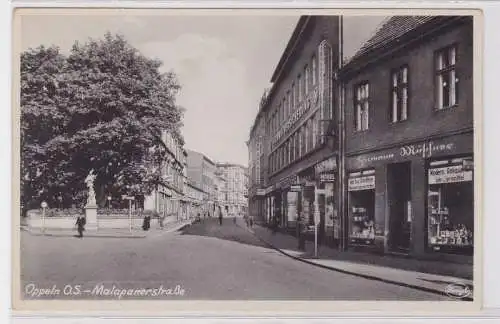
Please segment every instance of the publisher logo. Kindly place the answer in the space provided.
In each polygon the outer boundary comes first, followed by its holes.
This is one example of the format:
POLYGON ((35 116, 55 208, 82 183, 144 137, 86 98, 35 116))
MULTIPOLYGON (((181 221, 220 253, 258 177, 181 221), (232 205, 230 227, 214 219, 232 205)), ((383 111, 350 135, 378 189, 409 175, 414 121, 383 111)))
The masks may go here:
POLYGON ((445 293, 450 297, 454 298, 461 299, 472 297, 472 290, 470 286, 466 284, 462 283, 454 283, 447 285, 445 289, 445 293))

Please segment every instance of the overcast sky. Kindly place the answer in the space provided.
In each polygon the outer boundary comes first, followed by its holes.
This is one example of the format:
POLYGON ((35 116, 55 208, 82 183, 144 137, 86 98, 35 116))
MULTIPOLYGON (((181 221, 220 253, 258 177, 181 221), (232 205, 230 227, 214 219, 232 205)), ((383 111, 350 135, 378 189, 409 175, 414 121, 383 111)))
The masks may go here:
MULTIPOLYGON (((24 16, 22 20, 22 50, 43 45, 58 45, 64 52, 68 52, 74 42, 101 37, 108 31, 121 34, 145 55, 157 58, 164 62, 163 70, 173 70, 177 75, 182 86, 177 102, 187 109, 182 130, 187 148, 202 152, 214 160, 248 164, 248 152, 245 142, 257 111, 260 97, 265 87, 269 86, 269 80, 298 20, 298 16, 117 16, 74 15, 54 15, 24 16)), ((384 17, 357 16, 344 18, 344 52, 346 56, 351 56, 373 32, 384 17)))

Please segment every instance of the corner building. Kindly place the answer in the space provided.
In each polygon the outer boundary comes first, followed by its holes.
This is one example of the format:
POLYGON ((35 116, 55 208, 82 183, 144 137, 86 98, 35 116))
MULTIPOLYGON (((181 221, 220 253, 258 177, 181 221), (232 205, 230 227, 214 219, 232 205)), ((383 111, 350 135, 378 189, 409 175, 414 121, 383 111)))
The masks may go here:
POLYGON ((396 16, 390 18, 344 67, 341 76, 345 82, 347 207, 349 246, 354 249, 364 249, 387 253, 406 254, 416 257, 472 263, 474 237, 474 202, 473 55, 473 17, 441 16, 434 17, 396 16))
POLYGON ((299 21, 272 76, 272 87, 269 92, 264 109, 266 126, 265 147, 267 176, 265 180, 264 201, 265 221, 270 223, 276 220, 280 227, 294 231, 299 217, 310 225, 314 223, 314 209, 319 208, 319 240, 335 242, 339 241, 339 215, 337 211, 336 185, 337 163, 336 115, 337 85, 334 76, 338 72, 339 24, 340 18, 336 16, 302 16, 299 21))

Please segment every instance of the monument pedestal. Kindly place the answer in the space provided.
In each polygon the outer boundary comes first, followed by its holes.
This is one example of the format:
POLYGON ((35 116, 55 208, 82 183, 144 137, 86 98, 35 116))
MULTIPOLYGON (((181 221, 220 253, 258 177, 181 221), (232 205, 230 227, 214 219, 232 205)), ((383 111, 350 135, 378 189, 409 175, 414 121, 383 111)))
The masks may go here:
POLYGON ((87 205, 85 208, 86 224, 85 229, 88 230, 94 230, 94 231, 98 229, 97 214, 97 205, 87 205))

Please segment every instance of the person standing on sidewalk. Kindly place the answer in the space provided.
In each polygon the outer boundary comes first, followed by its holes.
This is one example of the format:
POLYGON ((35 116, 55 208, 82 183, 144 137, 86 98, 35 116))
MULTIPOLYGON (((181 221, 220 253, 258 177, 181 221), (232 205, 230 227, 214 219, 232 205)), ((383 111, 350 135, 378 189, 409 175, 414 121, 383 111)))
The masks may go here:
POLYGON ((220 206, 219 207, 219 222, 221 227, 222 225, 222 218, 223 220, 222 210, 220 206))
POLYGON ((84 216, 78 215, 80 216, 77 216, 76 224, 79 238, 83 238, 83 233, 85 230, 86 220, 85 216, 84 216))

